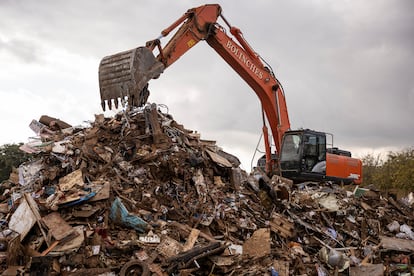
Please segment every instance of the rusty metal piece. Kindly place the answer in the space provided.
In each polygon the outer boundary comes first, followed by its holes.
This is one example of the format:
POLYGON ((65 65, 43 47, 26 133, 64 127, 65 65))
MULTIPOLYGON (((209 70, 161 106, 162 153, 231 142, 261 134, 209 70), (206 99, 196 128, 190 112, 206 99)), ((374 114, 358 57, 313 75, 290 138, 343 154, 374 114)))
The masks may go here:
POLYGON ((99 79, 101 102, 104 111, 107 104, 110 110, 113 103, 117 109, 120 102, 123 107, 127 102, 129 106, 141 106, 145 104, 149 94, 147 87, 148 81, 154 78, 158 78, 164 69, 164 65, 156 59, 151 50, 145 47, 140 47, 104 57, 100 63, 99 68, 99 79))
POLYGON ((166 259, 166 261, 169 265, 167 271, 170 273, 176 269, 180 269, 187 268, 193 263, 199 259, 204 258, 208 256, 217 254, 223 251, 229 246, 226 244, 222 244, 219 242, 212 242, 207 245, 195 247, 185 252, 183 252, 175 256, 166 259))

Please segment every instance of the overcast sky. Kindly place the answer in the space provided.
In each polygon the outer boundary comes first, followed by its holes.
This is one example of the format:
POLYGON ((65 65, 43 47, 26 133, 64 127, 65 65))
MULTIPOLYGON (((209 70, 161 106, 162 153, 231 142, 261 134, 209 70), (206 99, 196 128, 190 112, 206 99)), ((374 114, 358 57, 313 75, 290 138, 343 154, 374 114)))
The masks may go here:
MULTIPOLYGON (((104 56, 143 45, 147 41, 158 37, 160 32, 183 14, 187 9, 208 3, 219 3, 227 20, 233 25, 240 28, 249 44, 270 64, 284 87, 292 129, 307 128, 333 133, 335 146, 353 151, 354 156, 360 157, 370 153, 385 152, 414 146, 414 0, 333 1, 315 0, 259 0, 255 1, 229 0, 212 2, 155 0, 125 1, 82 0, 68 1, 53 0, 35 1, 1 0, 0 5, 0 127, 1 131, 0 144, 26 142, 34 135, 28 126, 32 119, 39 119, 42 114, 56 117, 74 125, 79 125, 101 113, 98 79, 98 64, 104 56)), ((204 139, 216 140, 218 145, 241 159, 244 169, 250 171, 250 163, 260 136, 262 124, 260 102, 249 86, 204 42, 200 43, 165 71, 159 79, 150 81, 151 102, 167 105, 174 118, 188 129, 197 130, 204 139)), ((168 37, 161 42, 167 44, 168 37)))

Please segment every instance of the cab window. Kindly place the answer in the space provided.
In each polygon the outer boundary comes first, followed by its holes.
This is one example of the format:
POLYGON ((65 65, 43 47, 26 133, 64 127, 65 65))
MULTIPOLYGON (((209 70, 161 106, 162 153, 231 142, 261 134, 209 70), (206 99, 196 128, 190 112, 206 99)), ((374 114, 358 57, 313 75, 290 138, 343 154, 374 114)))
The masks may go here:
POLYGON ((288 134, 290 135, 286 135, 283 141, 283 144, 281 154, 281 161, 299 161, 301 156, 300 148, 301 144, 302 136, 298 134, 288 134))

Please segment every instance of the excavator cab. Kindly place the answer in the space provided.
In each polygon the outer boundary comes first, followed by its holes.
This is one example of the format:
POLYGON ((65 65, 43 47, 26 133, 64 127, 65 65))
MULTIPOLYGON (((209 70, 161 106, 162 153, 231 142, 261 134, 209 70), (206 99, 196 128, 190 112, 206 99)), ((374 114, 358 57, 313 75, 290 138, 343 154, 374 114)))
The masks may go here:
POLYGON ((361 167, 360 160, 351 157, 351 152, 328 147, 326 133, 305 129, 302 130, 288 131, 284 134, 280 155, 280 166, 282 175, 297 182, 312 180, 316 181, 327 180, 345 184, 354 183, 359 184, 361 180, 361 167))
POLYGON ((289 131, 285 133, 281 148, 280 163, 282 173, 287 175, 292 174, 311 173, 324 174, 326 170, 322 165, 326 160, 326 137, 325 133, 308 130, 300 130, 296 131, 289 131))

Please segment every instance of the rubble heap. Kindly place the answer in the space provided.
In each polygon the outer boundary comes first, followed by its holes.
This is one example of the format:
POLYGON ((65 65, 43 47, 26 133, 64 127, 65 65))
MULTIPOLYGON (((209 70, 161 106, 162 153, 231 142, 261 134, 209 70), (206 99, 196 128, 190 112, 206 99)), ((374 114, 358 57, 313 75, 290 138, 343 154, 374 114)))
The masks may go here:
POLYGON ((111 119, 99 114, 88 128, 76 128, 49 117, 31 123, 31 127, 40 134, 41 140, 23 145, 21 150, 36 153, 36 159, 20 166, 19 170, 1 185, 2 201, 0 208, 2 219, 0 250, 1 269, 4 275, 21 275, 25 272, 43 275, 318 275, 375 275, 392 274, 411 271, 413 258, 414 244, 412 200, 399 201, 385 197, 373 189, 345 189, 331 183, 305 183, 297 184, 278 176, 269 177, 257 168, 249 175, 239 168, 240 162, 236 157, 221 150, 214 141, 201 140, 198 133, 186 129, 167 114, 161 112, 153 103, 144 108, 118 114, 111 119))

